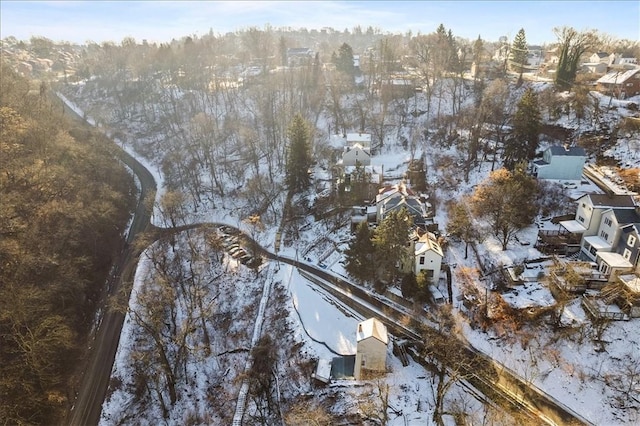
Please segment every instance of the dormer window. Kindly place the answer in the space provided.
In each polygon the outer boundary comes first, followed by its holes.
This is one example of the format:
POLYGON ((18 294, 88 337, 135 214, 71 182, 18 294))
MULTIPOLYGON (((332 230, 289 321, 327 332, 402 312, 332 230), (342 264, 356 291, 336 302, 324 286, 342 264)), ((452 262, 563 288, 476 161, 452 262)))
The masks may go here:
POLYGON ((636 237, 632 235, 630 235, 627 241, 627 245, 632 248, 635 246, 636 241, 636 237))

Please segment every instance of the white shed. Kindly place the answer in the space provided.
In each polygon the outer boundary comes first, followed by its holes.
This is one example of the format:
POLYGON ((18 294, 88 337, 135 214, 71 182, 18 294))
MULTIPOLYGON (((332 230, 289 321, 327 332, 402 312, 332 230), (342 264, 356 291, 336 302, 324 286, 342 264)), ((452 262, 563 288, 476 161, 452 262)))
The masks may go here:
POLYGON ((356 356, 354 370, 354 376, 356 380, 361 380, 366 378, 372 373, 384 373, 386 370, 386 363, 387 347, 389 339, 386 326, 379 320, 375 318, 371 318, 358 324, 356 335, 357 339, 356 356))

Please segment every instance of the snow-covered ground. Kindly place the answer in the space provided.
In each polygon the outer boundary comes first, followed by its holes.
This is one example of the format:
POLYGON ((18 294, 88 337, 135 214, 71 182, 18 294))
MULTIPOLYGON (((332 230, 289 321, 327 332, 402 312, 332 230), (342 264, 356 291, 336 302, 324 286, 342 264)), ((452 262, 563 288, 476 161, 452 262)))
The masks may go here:
MULTIPOLYGON (((488 354, 595 424, 602 425, 638 424, 638 387, 640 343, 637 320, 611 323, 603 332, 604 350, 592 340, 594 330, 579 304, 574 302, 567 305, 563 317, 577 326, 556 332, 544 324, 526 325, 519 329, 495 328, 484 331, 473 325, 461 303, 455 302, 454 310, 466 339, 478 349, 488 354)), ((283 286, 289 310, 288 323, 291 328, 291 343, 301 343, 303 348, 299 354, 314 359, 354 353, 356 324, 360 319, 334 302, 291 267, 269 264, 264 267, 266 276, 283 286)), ((433 401, 430 374, 414 363, 405 368, 389 353, 389 373, 384 380, 390 385, 390 406, 403 415, 393 416, 391 424, 429 424, 433 401)), ((346 226, 335 231, 331 224, 309 218, 297 241, 280 248, 280 254, 321 265, 334 273, 345 276, 341 253, 349 234, 346 226)), ((132 403, 133 393, 130 355, 136 350, 135 326, 129 316, 123 332, 114 370, 112 384, 129 380, 130 386, 114 386, 104 407, 102 424, 116 424, 132 403)), ((248 206, 242 198, 228 197, 213 208, 203 208, 191 213, 190 221, 226 223, 254 233, 262 246, 273 249, 278 220, 258 232, 240 218, 248 206)), ((490 260, 493 265, 512 265, 543 256, 534 247, 538 226, 532 226, 518 233, 519 241, 531 244, 510 243, 506 251, 491 237, 478 246, 478 257, 490 260)), ((473 252, 464 260, 464 244, 451 242, 447 248, 446 261, 454 265, 454 297, 462 296, 463 273, 482 293, 488 284, 479 278, 479 266, 473 252)), ((203 411, 202 402, 208 399, 208 383, 194 378, 171 414, 172 422, 181 423, 189 413, 203 411)), ((371 160, 373 164, 382 166, 392 183, 404 174, 410 157, 393 140, 392 134, 382 151, 371 160)), ((519 307, 554 303, 543 283, 533 281, 505 297, 512 306, 519 307)), ((436 195, 439 200, 457 199, 472 192, 474 187, 489 175, 491 163, 483 163, 471 173, 467 182, 459 178, 454 190, 436 189, 436 195)), ((358 406, 361 396, 376 390, 374 382, 364 386, 347 381, 331 385, 343 399, 335 406, 347 410, 358 406)), ((619 144, 607 153, 631 166, 640 167, 640 148, 636 140, 622 137, 619 144)), ((597 94, 605 111, 603 121, 630 114, 625 107, 630 101, 638 102, 640 98, 621 102, 597 94)), ((233 276, 235 288, 262 290, 262 284, 240 266, 233 276)), ((459 387, 448 398, 450 403, 463 400, 478 414, 484 409, 459 387)), ((579 125, 574 117, 564 116, 554 123, 582 132, 589 129, 586 119, 579 125)), ((158 412, 146 406, 147 411, 137 412, 136 422, 151 425, 160 417, 158 412)), ((201 368, 190 364, 190 372, 202 376, 201 371, 216 375, 220 366, 206 361, 201 368)), ((434 164, 430 162, 428 181, 438 187, 443 178, 434 164)), ((596 190, 594 186, 581 184, 566 191, 573 197, 596 190)), ((436 205, 436 220, 442 230, 448 221, 443 205, 436 205)), ((136 276, 136 290, 142 285, 148 267, 143 260, 136 276)), ((161 189, 164 182, 158 167, 146 160, 161 189)), ((240 305, 246 302, 236 293, 237 299, 227 301, 234 310, 249 309, 240 305)), ((237 390, 232 379, 225 389, 229 399, 237 397, 237 390)), ((232 355, 225 365, 241 365, 243 353, 232 355)), ((425 146, 428 161, 445 152, 425 146)), ((133 150, 124 136, 119 142, 141 161, 145 159, 133 150)), ((118 135, 142 131, 122 123, 118 135)), ((284 196, 275 201, 278 209, 284 204, 284 196)), ((231 378, 241 374, 239 367, 231 372, 231 378)), ((163 225, 158 213, 154 219, 156 224, 163 225)), ((548 83, 534 83, 539 90, 548 83)), ((301 389, 312 389, 309 381, 301 389)), ((131 307, 136 305, 134 290, 131 307)))

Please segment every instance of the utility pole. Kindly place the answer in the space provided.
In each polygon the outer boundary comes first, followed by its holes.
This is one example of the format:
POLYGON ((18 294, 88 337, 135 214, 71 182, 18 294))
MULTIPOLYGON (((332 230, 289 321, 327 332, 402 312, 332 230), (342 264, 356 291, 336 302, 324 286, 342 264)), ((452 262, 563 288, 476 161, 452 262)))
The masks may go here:
POLYGON ((485 318, 488 318, 488 310, 489 312, 488 305, 488 287, 486 287, 485 290, 485 318))

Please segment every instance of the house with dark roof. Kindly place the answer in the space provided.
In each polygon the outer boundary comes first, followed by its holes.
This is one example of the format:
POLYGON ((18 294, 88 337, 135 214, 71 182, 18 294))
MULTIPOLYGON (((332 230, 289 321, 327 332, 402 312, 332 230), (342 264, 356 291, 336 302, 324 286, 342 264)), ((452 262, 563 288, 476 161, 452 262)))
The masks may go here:
MULTIPOLYGON (((586 194, 576 199, 577 207, 574 219, 560 221, 558 230, 539 230, 536 247, 546 253, 562 253, 566 254, 581 253, 582 258, 594 261, 598 250, 608 246, 597 239, 587 239, 587 238, 599 235, 604 213, 613 210, 624 210, 632 212, 637 209, 634 199, 629 195, 586 194), (594 245, 589 244, 590 240, 594 245)), ((620 218, 623 222, 627 219, 620 218)))
POLYGON ((576 199, 577 208, 574 220, 560 221, 559 223, 568 233, 579 234, 584 236, 597 235, 603 212, 612 209, 627 209, 634 210, 636 206, 634 199, 629 195, 588 194, 586 194, 576 199))
POLYGON ((617 271, 628 272, 633 270, 635 265, 630 262, 630 251, 628 259, 616 251, 621 242, 622 228, 628 225, 640 222, 640 216, 636 209, 622 208, 612 208, 602 212, 600 223, 596 235, 583 236, 581 247, 581 254, 591 261, 595 261, 598 266, 598 270, 604 275, 613 277, 617 271))
POLYGON ((379 190, 376 200, 376 219, 377 223, 381 223, 390 212, 399 210, 405 208, 413 220, 413 224, 418 227, 426 229, 428 225, 432 223, 433 214, 429 204, 425 203, 417 194, 403 183, 397 185, 385 187, 379 190))
POLYGON ((564 145, 566 146, 551 146, 544 151, 542 158, 532 161, 531 166, 532 176, 542 179, 577 180, 581 179, 586 158, 586 151, 581 147, 564 145))

